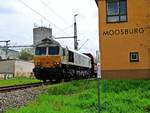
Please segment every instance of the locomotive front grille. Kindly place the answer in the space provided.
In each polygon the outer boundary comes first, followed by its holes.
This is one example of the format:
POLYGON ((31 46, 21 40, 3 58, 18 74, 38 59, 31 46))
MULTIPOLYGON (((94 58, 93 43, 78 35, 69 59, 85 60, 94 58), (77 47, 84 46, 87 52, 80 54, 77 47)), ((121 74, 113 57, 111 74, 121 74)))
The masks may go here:
POLYGON ((52 68, 61 67, 61 57, 59 56, 36 56, 33 58, 35 67, 46 68, 52 68))

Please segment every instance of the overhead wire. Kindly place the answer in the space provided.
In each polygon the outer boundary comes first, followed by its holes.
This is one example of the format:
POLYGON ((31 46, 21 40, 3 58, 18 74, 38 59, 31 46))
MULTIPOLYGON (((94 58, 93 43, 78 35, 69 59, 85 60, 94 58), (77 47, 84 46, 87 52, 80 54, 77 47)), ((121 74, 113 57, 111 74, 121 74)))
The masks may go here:
MULTIPOLYGON (((60 14, 56 13, 56 11, 54 10, 42 0, 39 1, 46 7, 54 14, 61 20, 66 24, 68 25, 68 21, 61 16, 60 14)), ((72 24, 67 27, 62 30, 65 31, 73 26, 73 24, 72 24)), ((48 0, 45 1, 50 2, 48 0)), ((55 34, 59 34, 57 33, 59 32, 55 33, 55 34)))
POLYGON ((66 33, 60 28, 48 19, 48 18, 41 14, 37 11, 28 5, 23 1, 22 0, 18 0, 18 1, 28 8, 41 17, 46 21, 50 23, 50 24, 54 26, 60 31, 66 34, 68 33, 66 33))
MULTIPOLYGON (((72 24, 63 29, 63 31, 65 31, 72 27, 73 27, 74 24, 72 24)), ((60 32, 56 32, 54 35, 58 34, 60 32)))
POLYGON ((79 48, 78 50, 80 50, 89 40, 88 38, 79 48))
POLYGON ((55 10, 54 10, 50 7, 48 6, 50 5, 48 5, 42 0, 39 1, 46 7, 54 14, 61 20, 67 24, 69 23, 65 20, 67 19, 65 19, 60 15, 58 13, 57 14, 55 10))
MULTIPOLYGON (((50 7, 42 0, 40 0, 42 4, 46 7, 52 12, 59 18, 61 18, 61 20, 62 20, 67 24, 69 23, 61 16, 57 13, 50 7)), ((84 39, 85 35, 82 33, 78 32, 79 34, 83 36, 84 39)), ((72 25, 62 30, 65 30, 71 27, 72 27, 73 23, 72 25)), ((55 34, 57 34, 56 32, 55 34)))
MULTIPOLYGON (((60 28, 51 21, 46 17, 31 7, 22 0, 18 0, 18 1, 28 8, 41 17, 46 21, 48 22, 59 30, 59 31, 64 33, 68 35, 69 34, 64 31, 65 30, 69 28, 72 27, 73 24, 72 24, 68 27, 64 29, 62 29, 60 28)), ((42 0, 40 0, 42 4, 46 7, 58 17, 62 19, 67 25, 68 23, 63 17, 58 14, 51 8, 42 0)), ((84 37, 86 36, 84 34, 79 32, 79 34, 83 36, 84 37)), ((56 34, 56 33, 55 32, 55 34, 56 34)))
MULTIPOLYGON (((59 18, 61 18, 61 20, 62 20, 67 24, 69 23, 61 16, 57 13, 50 7, 42 0, 40 0, 42 4, 46 7, 52 12, 59 18)), ((82 33, 78 32, 79 34, 83 36, 83 38, 86 36, 82 33)), ((72 25, 62 30, 65 30, 71 27, 72 27, 73 23, 72 25)), ((55 32, 55 34, 56 34, 56 33, 55 32)))

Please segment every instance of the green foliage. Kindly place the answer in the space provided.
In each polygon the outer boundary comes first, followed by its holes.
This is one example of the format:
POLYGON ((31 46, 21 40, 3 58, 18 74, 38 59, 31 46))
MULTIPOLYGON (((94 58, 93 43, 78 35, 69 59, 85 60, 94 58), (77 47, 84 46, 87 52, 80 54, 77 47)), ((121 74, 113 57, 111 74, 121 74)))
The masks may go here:
POLYGON ((17 85, 22 84, 32 83, 39 82, 39 80, 31 78, 23 77, 16 77, 14 78, 13 78, 5 80, 0 80, 0 87, 5 86, 17 85))
POLYGON ((24 48, 26 49, 22 49, 19 56, 19 59, 26 60, 27 61, 32 60, 33 54, 33 50, 28 48, 24 48))
MULTIPOLYGON (((70 83, 65 83, 48 87, 47 92, 47 93, 40 95, 35 101, 30 103, 26 106, 19 109, 15 109, 9 110, 5 113, 97 113, 97 81, 93 80, 83 80, 79 81, 74 81, 70 83)), ((150 81, 148 80, 125 80, 127 81, 119 80, 109 80, 107 81, 101 80, 101 91, 100 95, 101 101, 101 113, 149 113, 150 111, 150 81)))

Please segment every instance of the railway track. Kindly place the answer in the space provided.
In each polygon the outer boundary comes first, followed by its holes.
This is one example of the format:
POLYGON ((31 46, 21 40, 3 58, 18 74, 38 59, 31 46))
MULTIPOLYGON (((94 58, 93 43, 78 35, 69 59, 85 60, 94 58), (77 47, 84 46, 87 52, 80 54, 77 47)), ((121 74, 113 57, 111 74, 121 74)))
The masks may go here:
POLYGON ((47 82, 48 83, 39 82, 37 83, 24 84, 20 85, 8 86, 0 87, 0 93, 8 92, 16 90, 29 88, 38 87, 43 85, 47 85, 51 84, 47 82))
MULTIPOLYGON (((37 83, 24 84, 18 85, 8 86, 0 87, 0 93, 3 93, 17 90, 29 88, 37 87, 41 86, 46 85, 59 84, 56 82, 57 83, 53 82, 54 83, 50 82, 42 83, 44 82, 39 82, 37 83)), ((89 78, 91 79, 86 79, 89 80, 94 80, 97 78, 89 78)))

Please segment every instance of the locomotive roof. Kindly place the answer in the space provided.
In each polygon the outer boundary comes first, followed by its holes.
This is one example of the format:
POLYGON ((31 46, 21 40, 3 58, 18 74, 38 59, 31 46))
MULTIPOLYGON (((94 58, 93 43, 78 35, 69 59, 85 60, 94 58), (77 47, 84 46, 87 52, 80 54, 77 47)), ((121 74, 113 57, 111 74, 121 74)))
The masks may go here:
POLYGON ((67 46, 63 45, 60 46, 63 48, 68 48, 68 50, 73 51, 71 52, 77 53, 85 57, 90 58, 88 56, 76 50, 72 49, 67 46))
POLYGON ((48 44, 55 44, 60 46, 60 43, 52 38, 46 38, 42 40, 37 43, 36 46, 48 44))
POLYGON ((80 54, 80 55, 90 59, 91 58, 86 55, 76 50, 70 49, 69 48, 67 49, 75 53, 80 54))
POLYGON ((54 39, 50 38, 46 38, 42 40, 36 45, 36 46, 48 44, 55 44, 64 48, 68 48, 68 50, 72 51, 74 53, 81 54, 79 55, 83 56, 87 58, 91 58, 89 57, 86 55, 85 55, 82 53, 76 50, 74 50, 70 48, 69 49, 66 45, 66 47, 60 44, 59 42, 54 39))
POLYGON ((98 7, 98 0, 95 0, 95 1, 98 7))

